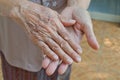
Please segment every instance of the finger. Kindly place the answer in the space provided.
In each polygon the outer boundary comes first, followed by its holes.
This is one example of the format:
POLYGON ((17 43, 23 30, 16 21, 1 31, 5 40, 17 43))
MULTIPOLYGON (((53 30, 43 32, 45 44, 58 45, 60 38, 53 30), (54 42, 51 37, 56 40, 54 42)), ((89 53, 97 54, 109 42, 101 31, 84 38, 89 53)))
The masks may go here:
MULTIPOLYGON (((59 16, 62 18, 60 18, 62 23, 64 23, 62 24, 66 27, 71 27, 69 24, 68 26, 64 25, 65 23, 64 22, 64 18, 68 20, 71 20, 72 19, 72 15, 73 11, 72 8, 68 7, 64 9, 61 13, 62 16, 59 16)), ((75 21, 76 21, 76 20, 75 19, 75 21)))
POLYGON ((54 60, 58 60, 58 56, 47 46, 44 42, 40 41, 39 40, 38 45, 40 48, 41 48, 45 55, 47 55, 50 59, 54 60))
POLYGON ((59 60, 58 61, 54 61, 50 63, 46 70, 47 75, 49 76, 53 74, 56 70, 58 66, 59 60))
POLYGON ((61 29, 63 30, 59 30, 58 32, 61 37, 68 42, 71 47, 79 54, 83 53, 82 52, 82 50, 79 44, 77 44, 71 37, 70 39, 70 35, 67 33, 66 29, 61 29))
POLYGON ((99 45, 96 39, 96 37, 93 30, 92 23, 93 22, 89 23, 91 22, 87 23, 88 22, 84 23, 81 25, 83 27, 77 26, 77 29, 82 30, 83 30, 84 34, 85 33, 87 40, 88 43, 92 48, 97 50, 98 48, 99 50, 99 45))
POLYGON ((65 61, 65 63, 71 64, 73 61, 61 48, 56 42, 49 38, 45 38, 47 39, 45 40, 46 44, 48 44, 51 49, 58 55, 59 55, 60 59, 64 61, 65 61))
POLYGON ((45 70, 51 62, 50 58, 49 58, 46 56, 42 62, 42 66, 45 70))
POLYGON ((62 49, 72 58, 75 62, 80 62, 81 60, 80 56, 74 51, 68 43, 64 40, 62 40, 61 44, 60 44, 62 49))
POLYGON ((77 23, 77 24, 74 25, 74 30, 77 36, 76 35, 77 39, 76 37, 77 40, 75 40, 79 43, 81 43, 82 37, 83 39, 84 32, 78 28, 82 27, 77 23))
POLYGON ((92 48, 97 50, 98 48, 99 50, 99 45, 95 35, 93 29, 91 25, 86 25, 86 27, 84 29, 85 34, 87 38, 88 43, 92 48))
POLYGON ((61 75, 65 73, 68 67, 68 64, 63 63, 59 65, 61 66, 58 68, 58 73, 61 75))
POLYGON ((72 26, 76 23, 76 21, 72 19, 67 19, 66 17, 60 16, 59 17, 59 18, 62 23, 65 27, 72 26))
POLYGON ((92 48, 97 50, 99 48, 99 45, 96 39, 94 32, 93 32, 93 25, 92 24, 91 18, 88 12, 88 11, 85 10, 80 10, 80 11, 76 12, 76 14, 75 13, 73 14, 75 19, 79 24, 82 25, 82 28, 81 28, 85 34, 87 38, 88 43, 92 48), (81 13, 80 15, 79 13, 81 13), (75 15, 76 15, 76 16, 75 15))
MULTIPOLYGON (((57 26, 56 27, 58 28, 57 31, 60 36, 69 43, 72 48, 79 54, 82 53, 82 50, 80 46, 78 45, 80 44, 75 43, 74 39, 73 41, 70 35, 69 36, 68 32, 63 25, 64 24, 60 24, 62 23, 58 21, 60 20, 56 20, 55 22, 57 26)), ((54 34, 54 33, 53 32, 53 34, 54 34)))
POLYGON ((75 62, 80 62, 81 60, 81 59, 78 53, 75 52, 77 51, 74 51, 70 45, 69 45, 67 41, 64 40, 61 36, 56 33, 54 33, 52 37, 53 37, 54 41, 60 46, 62 50, 66 52, 75 62))

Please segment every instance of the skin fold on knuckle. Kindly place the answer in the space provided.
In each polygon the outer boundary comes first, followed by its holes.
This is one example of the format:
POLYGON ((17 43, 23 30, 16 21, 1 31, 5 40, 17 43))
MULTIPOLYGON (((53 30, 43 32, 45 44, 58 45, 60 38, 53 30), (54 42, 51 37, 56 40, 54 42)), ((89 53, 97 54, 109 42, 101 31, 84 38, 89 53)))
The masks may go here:
MULTIPOLYGON (((37 18, 37 14, 36 13, 32 13, 30 14, 29 12, 25 12, 25 15, 24 13, 26 21, 30 22, 28 23, 33 22, 31 24, 33 25, 28 27, 30 28, 26 28, 30 30, 30 31, 34 31, 35 33, 34 35, 32 32, 32 36, 33 35, 35 40, 37 40, 37 38, 39 42, 39 39, 42 40, 44 41, 44 37, 46 37, 50 34, 48 30, 49 30, 48 26, 49 28, 49 24, 53 26, 57 27, 57 26, 52 18, 46 18, 42 16, 39 16, 39 18, 37 18), (40 34, 35 34, 38 33, 40 34)), ((60 50, 60 47, 52 44, 53 45, 52 48, 56 53, 59 53, 60 56, 60 53, 58 51, 60 50)), ((39 44, 44 52, 46 52, 46 50, 47 46, 44 44, 39 44)), ((64 33, 64 39, 67 40, 68 40, 68 36, 64 31, 63 35, 64 33)), ((63 60, 66 60, 64 61, 68 62, 68 59, 65 59, 69 57, 65 56, 67 55, 62 54, 64 55, 63 58, 63 60), (64 59, 64 56, 66 57, 64 59)), ((56 30, 57 29, 50 26, 52 30, 56 30)), ((66 42, 63 43, 66 44, 66 42)))
POLYGON ((64 40, 63 39, 60 43, 61 48, 66 48, 67 45, 68 47, 68 43, 64 40))
POLYGON ((64 37, 62 38, 68 42, 70 39, 70 38, 69 34, 65 31, 61 31, 63 30, 59 31, 59 35, 62 37, 64 37))
MULTIPOLYGON (((68 48, 68 46, 72 47, 74 51, 78 52, 76 50, 80 48, 78 47, 79 45, 75 43, 75 41, 71 38, 70 38, 67 36, 66 35, 64 40, 66 41, 61 41, 60 45, 61 45, 62 48, 68 48)), ((69 50, 68 49, 68 51, 69 51, 69 50)))
POLYGON ((63 50, 64 48, 64 50, 68 55, 72 56, 73 54, 74 53, 75 53, 72 49, 67 42, 68 41, 65 41, 63 40, 60 45, 63 50))

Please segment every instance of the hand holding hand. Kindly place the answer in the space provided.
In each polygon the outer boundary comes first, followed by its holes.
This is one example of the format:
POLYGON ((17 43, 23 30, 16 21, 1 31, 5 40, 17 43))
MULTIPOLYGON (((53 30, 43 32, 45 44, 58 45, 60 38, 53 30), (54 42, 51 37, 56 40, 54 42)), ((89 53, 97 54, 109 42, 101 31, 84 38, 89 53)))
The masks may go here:
POLYGON ((66 20, 62 17, 56 12, 46 7, 44 7, 35 3, 29 2, 31 1, 27 1, 25 2, 19 6, 14 8, 11 12, 11 14, 10 16, 19 23, 23 24, 26 32, 28 33, 28 35, 32 41, 40 47, 45 55, 49 57, 52 60, 57 60, 59 58, 65 63, 71 64, 73 61, 78 62, 80 61, 80 56, 77 54, 81 53, 81 49, 79 45, 80 44, 75 43, 75 42, 71 37, 68 32, 65 28, 64 26, 71 26, 76 23, 75 22, 74 20, 66 20))
MULTIPOLYGON (((63 61, 59 59, 60 60, 52 60, 48 57, 46 55, 42 63, 42 67, 46 70, 46 74, 50 76, 51 75, 52 75, 57 69, 59 74, 64 74, 66 71, 69 65, 69 64, 64 63, 63 61)), ((67 31, 68 29, 69 34, 74 40, 78 45, 81 40, 81 37, 84 35, 80 33, 82 32, 78 31, 76 32, 75 28, 71 26, 72 27, 66 27, 67 31)))
MULTIPOLYGON (((85 10, 78 7, 66 7, 62 12, 62 16, 63 16, 69 19, 75 19, 77 22, 72 28, 74 28, 70 30, 71 27, 67 27, 67 30, 71 33, 71 30, 74 31, 72 34, 75 34, 76 36, 77 37, 72 39, 76 39, 75 40, 79 45, 79 43, 81 40, 84 32, 86 36, 89 44, 93 49, 98 49, 99 47, 99 46, 93 31, 92 22, 88 12, 85 10)), ((59 64, 59 60, 55 61, 50 60, 49 57, 46 57, 43 61, 43 68, 47 69, 46 70, 46 72, 48 75, 52 75, 55 71, 59 64), (45 64, 46 63, 48 64, 45 64)), ((59 65, 58 72, 59 74, 63 74, 67 69, 69 65, 70 64, 64 64, 64 62, 61 62, 60 67, 59 65)), ((73 37, 73 36, 75 37, 74 35, 70 35, 73 37)))
POLYGON ((72 7, 67 7, 62 11, 62 15, 70 19, 73 19, 77 21, 76 25, 74 26, 78 29, 76 30, 79 30, 84 33, 87 39, 89 45, 94 49, 98 49, 99 47, 99 45, 97 41, 93 30, 93 26, 92 23, 91 18, 87 10, 84 9, 79 7, 80 6, 70 6, 72 7))

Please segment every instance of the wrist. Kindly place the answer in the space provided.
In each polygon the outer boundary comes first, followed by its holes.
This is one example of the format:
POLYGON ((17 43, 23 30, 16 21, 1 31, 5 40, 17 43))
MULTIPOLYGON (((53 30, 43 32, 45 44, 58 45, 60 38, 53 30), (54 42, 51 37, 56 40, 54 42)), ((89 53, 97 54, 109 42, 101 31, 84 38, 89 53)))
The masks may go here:
POLYGON ((12 15, 16 15, 14 14, 19 13, 20 14, 22 9, 24 9, 29 8, 29 7, 31 4, 31 2, 26 0, 22 0, 22 1, 19 0, 15 3, 17 4, 14 4, 11 8, 9 12, 9 15, 7 16, 12 17, 12 15))
POLYGON ((77 8, 83 9, 86 10, 89 8, 87 7, 85 7, 81 5, 67 5, 67 7, 71 7, 72 9, 77 8))
POLYGON ((21 0, 23 1, 19 0, 11 0, 5 1, 7 0, 1 0, 0 3, 0 15, 4 16, 8 16, 12 13, 10 12, 14 10, 14 8, 17 8, 22 5, 22 4, 27 2, 27 0, 21 0))
POLYGON ((91 0, 68 0, 67 5, 68 6, 79 7, 87 10, 89 6, 91 0))

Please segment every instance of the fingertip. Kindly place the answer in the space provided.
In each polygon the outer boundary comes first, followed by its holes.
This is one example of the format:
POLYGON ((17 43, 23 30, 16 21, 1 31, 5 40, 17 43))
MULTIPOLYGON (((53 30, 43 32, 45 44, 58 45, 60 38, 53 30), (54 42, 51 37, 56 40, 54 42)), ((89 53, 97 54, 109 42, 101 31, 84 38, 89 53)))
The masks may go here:
POLYGON ((76 20, 71 19, 67 19, 63 18, 65 19, 61 19, 61 21, 65 27, 69 27, 73 26, 76 22, 76 20))
POLYGON ((100 47, 97 40, 96 41, 96 37, 92 37, 92 38, 88 40, 88 44, 95 50, 98 50, 100 47))
POLYGON ((69 23, 74 24, 76 23, 76 20, 71 19, 70 21, 69 19, 69 23))
POLYGON ((73 60, 71 58, 67 58, 66 63, 71 64, 73 63, 73 60))
POLYGON ((99 44, 96 38, 94 40, 94 49, 97 50, 100 48, 99 44))
POLYGON ((98 50, 100 47, 99 43, 97 42, 96 41, 96 46, 95 50, 98 50))
POLYGON ((50 63, 50 59, 47 57, 46 56, 42 62, 42 66, 45 70, 47 68, 50 63))
POLYGON ((54 73, 49 72, 51 71, 46 70, 46 74, 49 76, 50 76, 54 73))
POLYGON ((52 76, 50 75, 54 74, 55 70, 56 71, 58 64, 59 61, 55 61, 51 63, 50 63, 46 70, 46 74, 49 76, 52 76))
POLYGON ((80 49, 77 49, 77 53, 82 54, 83 50, 82 52, 82 48, 78 48, 80 49))
POLYGON ((81 57, 77 57, 77 59, 76 57, 77 63, 81 62, 81 57))
POLYGON ((68 64, 66 64, 62 63, 59 68, 58 71, 59 74, 61 75, 65 73, 68 67, 68 64))

